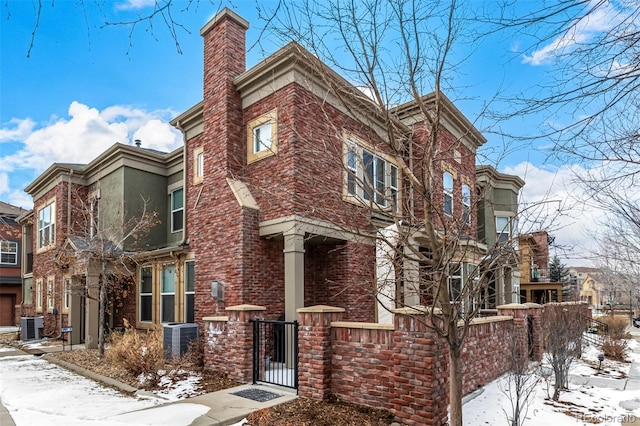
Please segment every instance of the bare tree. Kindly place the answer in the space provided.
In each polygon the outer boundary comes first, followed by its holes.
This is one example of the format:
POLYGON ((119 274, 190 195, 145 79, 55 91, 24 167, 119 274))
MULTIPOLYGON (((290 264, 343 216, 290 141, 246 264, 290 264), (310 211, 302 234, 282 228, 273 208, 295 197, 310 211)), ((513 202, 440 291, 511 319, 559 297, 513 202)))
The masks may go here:
POLYGON ((554 373, 554 391, 552 399, 558 402, 561 392, 568 388, 569 370, 574 359, 579 358, 581 354, 581 345, 582 335, 585 330, 584 319, 577 316, 576 311, 566 309, 560 304, 549 304, 545 306, 545 324, 547 324, 546 345, 546 351, 545 356, 552 368, 554 373))
MULTIPOLYGON (((100 357, 104 356, 106 337, 105 323, 107 310, 115 304, 122 303, 123 293, 130 293, 138 251, 144 247, 145 236, 151 228, 159 223, 156 212, 149 210, 149 202, 143 199, 141 209, 135 215, 124 212, 121 218, 108 219, 99 217, 100 210, 97 197, 86 202, 80 191, 75 196, 76 203, 72 228, 68 232, 65 244, 59 249, 55 259, 56 266, 66 269, 74 265, 85 273, 85 280, 66 290, 88 298, 98 298, 98 348, 100 357), (90 270, 97 270, 97 281, 89 280, 90 270)), ((101 205, 103 211, 106 206, 101 205)))
POLYGON ((535 394, 539 379, 538 373, 535 365, 531 364, 528 355, 528 349, 522 340, 517 337, 512 329, 510 338, 511 348, 511 369, 507 372, 503 383, 500 387, 501 392, 506 396, 510 404, 510 410, 505 412, 509 426, 521 426, 525 423, 527 414, 533 398, 535 394))
MULTIPOLYGON (((461 36, 474 37, 472 27, 464 25, 464 9, 456 2, 426 2, 369 0, 360 2, 323 2, 310 0, 302 2, 279 2, 280 11, 271 29, 285 41, 296 40, 313 53, 303 61, 309 73, 320 77, 327 91, 316 99, 299 99, 326 117, 306 148, 309 158, 332 158, 340 174, 334 179, 313 181, 319 192, 330 195, 334 201, 318 206, 298 205, 297 209, 330 222, 353 234, 376 239, 379 258, 387 267, 377 272, 378 286, 373 289, 361 286, 361 294, 373 294, 382 309, 412 307, 423 313, 422 321, 446 341, 448 347, 450 417, 452 425, 462 425, 462 350, 471 322, 478 314, 485 301, 487 284, 496 270, 515 255, 511 239, 488 249, 476 239, 475 214, 475 147, 469 148, 469 140, 481 146, 483 138, 470 123, 462 124, 462 133, 453 137, 445 124, 458 111, 442 92, 452 87, 451 74, 460 58, 452 54, 461 36), (468 199, 456 205, 456 214, 443 210, 443 162, 471 164, 468 199), (359 122, 358 137, 368 149, 361 149, 356 140, 345 139, 345 129, 352 129, 359 122), (354 120, 336 121, 335 102, 344 113, 354 120), (344 201, 345 193, 361 202, 359 211, 344 201), (336 219, 336 210, 343 212, 338 217, 350 217, 349 223, 336 219), (376 176, 375 169, 385 171, 376 176)), ((279 197, 259 182, 249 182, 256 192, 268 192, 271 199, 279 197)), ((299 129, 286 129, 298 133, 300 141, 308 141, 310 136, 299 129)))

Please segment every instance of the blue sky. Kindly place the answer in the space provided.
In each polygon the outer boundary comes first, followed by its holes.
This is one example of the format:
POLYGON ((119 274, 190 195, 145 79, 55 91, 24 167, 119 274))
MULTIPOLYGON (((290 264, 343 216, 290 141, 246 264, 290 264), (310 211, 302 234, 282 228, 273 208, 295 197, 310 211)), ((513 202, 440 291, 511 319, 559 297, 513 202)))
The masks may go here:
MULTIPOLYGON (((202 99, 202 40, 198 31, 217 11, 217 6, 205 1, 177 4, 190 7, 187 11, 177 6, 174 17, 185 28, 176 28, 181 55, 166 26, 156 19, 151 29, 146 23, 140 23, 130 37, 130 26, 104 26, 105 20, 116 22, 129 20, 148 6, 149 0, 122 0, 103 2, 81 1, 44 1, 41 16, 30 53, 27 58, 36 16, 32 1, 10 1, 0 5, 1 32, 0 75, 0 200, 27 208, 31 208, 31 199, 21 190, 53 162, 87 162, 115 142, 130 143, 135 139, 142 139, 144 146, 168 151, 181 145, 181 137, 167 122, 202 99)), ((450 97, 472 122, 478 120, 483 104, 498 91, 525 89, 554 70, 552 46, 523 55, 514 53, 514 47, 529 41, 502 33, 458 53, 465 61, 456 74, 456 84, 465 90, 450 97)), ((534 148, 487 133, 488 143, 485 152, 501 151, 503 144, 515 149, 498 163, 493 157, 490 162, 502 171, 519 175, 527 181, 523 198, 528 202, 544 199, 564 199, 573 191, 568 182, 571 168, 581 166, 553 164, 547 159, 546 140, 536 141, 534 148)), ((233 9, 251 23, 246 44, 253 47, 246 56, 249 68, 281 45, 262 38, 260 45, 255 44, 261 33, 255 1, 233 2, 233 9)), ((580 228, 582 222, 593 223, 594 217, 583 214, 565 214, 563 227, 557 234, 561 244, 580 244, 584 237, 580 228)), ((536 129, 545 124, 530 117, 500 124, 511 131, 525 128, 536 129)), ((481 130, 493 123, 483 120, 476 123, 481 130)), ((264 8, 273 3, 259 2, 264 8)))

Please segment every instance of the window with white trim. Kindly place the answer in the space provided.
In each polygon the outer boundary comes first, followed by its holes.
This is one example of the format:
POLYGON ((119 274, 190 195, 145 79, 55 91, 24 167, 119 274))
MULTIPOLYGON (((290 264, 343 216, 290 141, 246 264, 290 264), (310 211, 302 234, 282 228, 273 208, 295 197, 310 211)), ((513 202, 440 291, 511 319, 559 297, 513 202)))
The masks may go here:
POLYGON ((508 242, 511 237, 511 218, 506 216, 496 216, 496 243, 501 244, 508 242))
POLYGON ((36 311, 41 312, 43 307, 43 281, 39 279, 36 283, 36 311))
POLYGON ((444 209, 444 213, 448 215, 453 215, 453 175, 448 172, 443 172, 443 187, 444 209))
POLYGON ((358 145, 352 141, 347 141, 346 146, 346 189, 347 195, 356 197, 366 201, 372 201, 377 205, 384 208, 391 208, 395 211, 399 211, 399 171, 397 166, 386 158, 376 155, 369 150, 358 145))
POLYGON ((18 243, 13 241, 2 240, 0 243, 0 264, 9 265, 17 265, 18 255, 18 243))
POLYGON ((263 158, 277 154, 277 108, 249 121, 247 128, 247 164, 250 164, 263 158))
POLYGON ((194 261, 192 260, 190 261, 186 261, 184 265, 185 265, 184 290, 184 299, 185 303, 184 312, 184 322, 189 323, 195 323, 194 312, 195 290, 195 274, 194 261))
POLYGON ((202 183, 204 176, 204 156, 203 147, 199 147, 194 150, 194 158, 193 167, 194 173, 193 171, 194 184, 202 183))
POLYGON ((183 227, 184 207, 184 192, 182 188, 180 188, 171 192, 171 232, 177 232, 182 231, 183 227))
POLYGON ((38 210, 38 224, 37 245, 38 249, 46 248, 55 244, 55 227, 56 221, 55 212, 55 201, 54 201, 38 210))
POLYGON ((463 222, 469 224, 471 223, 471 187, 466 184, 462 184, 461 189, 463 209, 463 222))
POLYGON ((140 269, 139 292, 139 318, 140 322, 153 322, 153 278, 152 267, 147 266, 140 269))
POLYGON ((53 276, 48 278, 47 287, 47 306, 48 310, 53 310, 54 306, 54 280, 53 276))
POLYGON ((261 152, 270 150, 272 145, 272 122, 268 122, 261 125, 257 126, 253 128, 253 153, 256 154, 261 152))
POLYGON ((161 282, 160 318, 162 323, 171 322, 175 321, 175 265, 165 265, 162 269, 161 282))

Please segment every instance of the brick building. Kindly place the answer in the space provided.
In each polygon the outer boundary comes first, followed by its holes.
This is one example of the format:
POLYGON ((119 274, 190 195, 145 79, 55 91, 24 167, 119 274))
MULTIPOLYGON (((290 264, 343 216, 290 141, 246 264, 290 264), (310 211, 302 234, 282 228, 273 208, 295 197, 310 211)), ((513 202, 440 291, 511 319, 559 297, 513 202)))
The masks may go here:
MULTIPOLYGON (((420 217, 423 204, 410 190, 402 170, 403 160, 386 143, 384 118, 360 91, 296 43, 290 43, 247 71, 245 63, 245 34, 249 23, 226 8, 200 30, 204 40, 204 99, 171 122, 184 136, 184 147, 171 153, 160 153, 118 143, 87 165, 53 165, 25 189, 34 197, 33 224, 28 232, 34 254, 33 283, 37 289, 32 311, 45 316, 45 330, 54 334, 62 324, 72 324, 91 337, 96 329, 96 307, 68 289, 89 289, 96 278, 95 266, 78 256, 61 261, 59 251, 80 253, 97 215, 101 230, 136 217, 141 197, 148 200, 159 221, 139 246, 118 244, 121 251, 132 251, 132 287, 109 318, 113 327, 124 317, 139 328, 157 328, 168 322, 203 322, 203 318, 224 314, 225 307, 250 304, 264 306, 265 318, 297 320, 296 310, 305 306, 329 305, 345 309, 344 320, 389 323, 389 310, 419 304, 421 290, 416 279, 421 265, 406 265, 401 286, 384 287, 400 280, 376 244, 382 232, 393 232, 395 218, 406 216, 420 217), (377 301, 376 292, 385 291, 389 302, 377 301)), ((440 101, 443 117, 430 192, 438 211, 433 216, 435 228, 442 229, 455 221, 462 238, 471 243, 452 262, 451 274, 461 283, 487 252, 487 245, 477 240, 477 184, 475 154, 485 139, 445 95, 428 94, 424 99, 426 106, 440 101)), ((395 123, 412 138, 425 138, 428 130, 414 101, 393 109, 395 123)), ((419 252, 425 237, 418 226, 406 244, 419 252)), ((414 152, 417 164, 425 153, 414 152)), ((117 242, 118 238, 107 236, 106 241, 117 242)))
POLYGON ((0 326, 8 326, 18 324, 20 311, 19 306, 22 302, 22 293, 21 266, 23 261, 22 254, 22 229, 16 218, 26 211, 15 206, 0 201, 0 326))

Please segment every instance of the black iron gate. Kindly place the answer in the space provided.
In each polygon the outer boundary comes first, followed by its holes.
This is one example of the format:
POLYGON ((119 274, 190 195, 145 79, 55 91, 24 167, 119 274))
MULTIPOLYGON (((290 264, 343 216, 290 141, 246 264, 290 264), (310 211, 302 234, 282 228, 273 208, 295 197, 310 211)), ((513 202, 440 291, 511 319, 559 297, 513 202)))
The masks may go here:
POLYGON ((298 321, 292 322, 260 320, 253 320, 253 383, 262 382, 298 389, 298 321))

